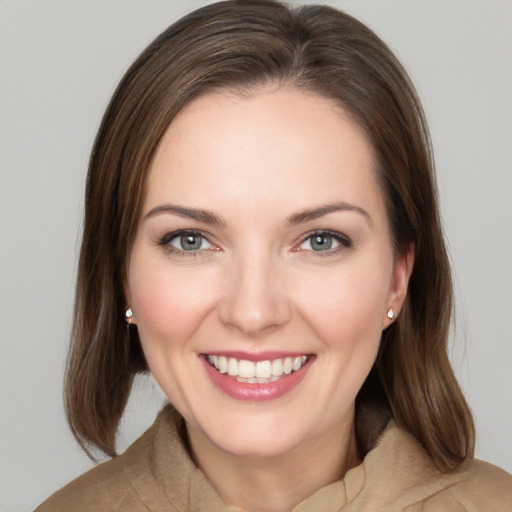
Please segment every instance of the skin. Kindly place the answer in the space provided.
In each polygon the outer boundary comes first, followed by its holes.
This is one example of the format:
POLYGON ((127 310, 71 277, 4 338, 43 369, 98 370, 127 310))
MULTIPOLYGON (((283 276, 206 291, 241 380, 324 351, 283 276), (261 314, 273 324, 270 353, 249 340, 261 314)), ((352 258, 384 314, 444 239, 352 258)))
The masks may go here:
POLYGON ((383 194, 375 178, 372 150, 358 126, 331 100, 289 88, 270 88, 245 96, 224 92, 209 93, 189 103, 171 123, 157 149, 149 171, 143 211, 129 261, 126 288, 127 304, 132 308, 147 361, 156 381, 186 420, 193 456, 226 503, 250 512, 288 511, 326 484, 341 479, 347 470, 359 463, 353 425, 355 397, 372 366, 378 350, 382 330, 389 325, 388 308, 399 314, 412 266, 411 251, 399 256, 393 254, 383 194), (211 383, 199 354, 236 349, 254 354, 263 351, 293 351, 313 355, 313 362, 303 380, 294 389, 274 401, 248 403, 229 397, 211 383), (199 250, 184 251, 176 232, 185 229, 201 234, 199 250), (311 232, 318 230, 339 233, 341 238, 323 238, 333 246, 325 251, 311 244, 311 232), (193 219, 182 211, 164 209, 169 205, 204 210, 216 215, 217 224, 211 218, 193 219), (321 214, 318 207, 343 203, 352 207, 321 214), (317 210, 316 217, 299 218, 299 212, 317 210))

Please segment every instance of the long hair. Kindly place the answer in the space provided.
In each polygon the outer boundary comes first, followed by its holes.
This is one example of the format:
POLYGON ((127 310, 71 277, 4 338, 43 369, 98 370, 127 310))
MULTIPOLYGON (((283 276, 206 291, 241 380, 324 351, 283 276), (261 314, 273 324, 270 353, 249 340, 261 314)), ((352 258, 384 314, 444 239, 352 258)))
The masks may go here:
POLYGON ((148 164, 164 132, 182 107, 204 92, 219 89, 249 92, 271 83, 313 92, 334 100, 361 126, 370 142, 377 161, 376 174, 386 202, 395 255, 414 244, 415 262, 404 307, 396 321, 384 332, 377 360, 356 400, 358 443, 363 454, 371 449, 383 427, 383 418, 393 417, 398 426, 414 434, 441 470, 454 470, 474 453, 474 429, 471 414, 454 376, 447 354, 447 341, 452 309, 452 290, 450 270, 439 218, 431 145, 422 108, 408 76, 389 48, 367 27, 349 15, 329 7, 313 5, 293 8, 271 0, 234 0, 211 4, 192 12, 168 28, 145 49, 123 77, 105 113, 91 155, 86 188, 84 228, 79 263, 72 339, 66 374, 65 399, 68 420, 76 439, 87 452, 93 446, 114 457, 116 433, 136 374, 148 370, 135 328, 127 329, 124 319, 125 300, 123 286, 127 261, 139 219, 148 164))

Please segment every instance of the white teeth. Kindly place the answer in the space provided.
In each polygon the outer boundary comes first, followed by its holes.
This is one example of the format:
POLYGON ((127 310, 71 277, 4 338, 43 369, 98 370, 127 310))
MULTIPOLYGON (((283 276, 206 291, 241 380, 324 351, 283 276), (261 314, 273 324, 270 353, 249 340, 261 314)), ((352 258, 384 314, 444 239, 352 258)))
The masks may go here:
POLYGON ((254 378, 257 372, 256 373, 255 365, 253 362, 245 360, 240 360, 238 364, 238 376, 244 378, 248 379, 250 378, 254 378))
POLYGON ((280 377, 283 373, 283 362, 281 359, 277 359, 272 362, 272 375, 276 377, 280 377))
POLYGON ((226 358, 225 356, 207 355, 207 361, 221 373, 226 373, 241 382, 257 383, 266 383, 277 380, 283 375, 288 375, 294 371, 298 371, 307 362, 308 356, 289 357, 272 360, 267 360, 255 362, 247 360, 238 360, 234 358, 226 358))
POLYGON ((256 364, 256 371, 255 373, 257 378, 269 379, 272 375, 272 364, 270 361, 266 360, 267 361, 261 361, 256 364))
POLYGON ((236 381, 246 383, 256 383, 259 381, 255 378, 245 378, 237 376, 235 379, 236 381))
POLYGON ((238 374, 238 362, 235 358, 231 358, 228 360, 228 364, 227 373, 231 376, 237 376, 238 374))
POLYGON ((214 365, 219 371, 221 373, 227 373, 228 367, 228 365, 227 358, 223 356, 219 356, 218 359, 218 367, 215 363, 215 360, 211 361, 214 365))
POLYGON ((295 371, 299 370, 301 368, 302 364, 302 359, 301 357, 297 357, 293 360, 292 369, 295 371))

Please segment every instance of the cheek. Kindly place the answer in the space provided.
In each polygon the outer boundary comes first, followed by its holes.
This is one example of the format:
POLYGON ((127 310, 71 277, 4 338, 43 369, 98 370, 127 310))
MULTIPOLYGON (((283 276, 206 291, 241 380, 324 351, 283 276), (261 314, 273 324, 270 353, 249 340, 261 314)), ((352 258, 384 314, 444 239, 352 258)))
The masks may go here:
POLYGON ((346 349, 356 345, 364 345, 368 348, 379 344, 383 317, 389 286, 389 280, 382 270, 387 265, 362 265, 358 268, 351 267, 334 269, 325 276, 319 276, 300 291, 301 314, 308 319, 308 323, 313 326, 319 337, 329 344, 341 344, 346 349))
POLYGON ((141 264, 136 259, 131 266, 130 283, 131 302, 135 314, 139 333, 143 346, 157 343, 178 342, 189 337, 197 327, 209 308, 208 297, 212 297, 211 288, 211 281, 204 276, 174 268, 164 263, 152 263, 141 264))

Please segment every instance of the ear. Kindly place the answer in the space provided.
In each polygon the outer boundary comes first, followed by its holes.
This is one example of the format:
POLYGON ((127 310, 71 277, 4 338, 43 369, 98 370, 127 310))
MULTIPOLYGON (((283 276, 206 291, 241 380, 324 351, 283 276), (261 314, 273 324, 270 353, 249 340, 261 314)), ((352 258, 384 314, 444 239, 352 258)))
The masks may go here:
POLYGON ((387 328, 399 314, 407 294, 408 284, 414 265, 415 249, 415 245, 411 243, 399 254, 395 260, 393 268, 393 272, 387 299, 386 310, 384 314, 382 329, 387 328), (391 318, 387 315, 391 307, 393 314, 391 318))

